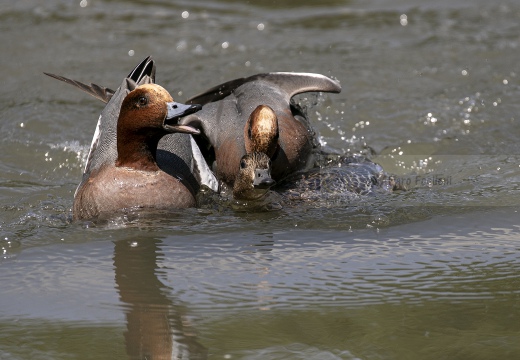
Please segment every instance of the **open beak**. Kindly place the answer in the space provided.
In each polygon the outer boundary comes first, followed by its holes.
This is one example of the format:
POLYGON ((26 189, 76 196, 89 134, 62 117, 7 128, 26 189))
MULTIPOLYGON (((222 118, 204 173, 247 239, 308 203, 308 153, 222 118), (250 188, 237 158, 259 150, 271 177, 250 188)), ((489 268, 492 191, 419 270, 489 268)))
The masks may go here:
POLYGON ((177 122, 180 118, 196 112, 202 109, 202 106, 198 104, 194 104, 188 105, 175 102, 167 102, 167 115, 163 127, 170 132, 175 132, 191 134, 200 134, 199 130, 193 127, 186 125, 182 125, 177 122))

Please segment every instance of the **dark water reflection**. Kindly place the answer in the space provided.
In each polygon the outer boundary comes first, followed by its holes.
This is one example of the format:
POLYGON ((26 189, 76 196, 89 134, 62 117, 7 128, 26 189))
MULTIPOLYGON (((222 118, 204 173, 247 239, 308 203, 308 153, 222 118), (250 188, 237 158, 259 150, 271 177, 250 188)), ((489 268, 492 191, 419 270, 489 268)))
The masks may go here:
POLYGON ((131 359, 207 359, 207 350, 197 342, 193 334, 189 334, 188 327, 183 320, 184 310, 169 296, 173 289, 166 287, 157 277, 161 275, 157 265, 158 253, 160 241, 151 239, 136 239, 132 240, 118 240, 115 245, 114 254, 115 280, 126 315, 127 327, 125 334, 125 342, 127 353, 131 359))
POLYGON ((275 1, 47 1, 38 5, 31 1, 8 1, 0 4, 3 55, 0 59, 0 286, 0 359, 118 359, 147 357, 229 359, 480 359, 520 357, 519 337, 519 182, 520 176, 518 59, 520 6, 512 0, 498 4, 481 1, 275 1), (324 149, 339 154, 352 150, 366 153, 410 187, 408 192, 344 201, 332 199, 270 211, 239 211, 209 197, 202 208, 159 215, 131 214, 103 224, 69 222, 72 199, 102 104, 43 76, 43 70, 114 88, 141 59, 151 54, 157 62, 158 81, 180 101, 222 81, 266 71, 315 71, 341 80, 342 94, 300 96, 297 101, 306 108, 324 149))

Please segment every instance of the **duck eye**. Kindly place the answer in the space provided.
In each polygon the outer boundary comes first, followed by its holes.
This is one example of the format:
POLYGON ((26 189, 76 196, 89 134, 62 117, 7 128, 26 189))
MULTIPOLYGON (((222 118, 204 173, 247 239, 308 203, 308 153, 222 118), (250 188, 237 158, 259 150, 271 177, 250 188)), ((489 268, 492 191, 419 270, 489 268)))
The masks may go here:
POLYGON ((241 160, 240 164, 240 168, 244 169, 244 167, 245 169, 247 165, 245 160, 241 160))
POLYGON ((147 105, 148 99, 146 97, 142 96, 138 98, 138 104, 139 106, 143 106, 147 105))
POLYGON ((248 138, 251 139, 252 137, 252 131, 250 126, 248 129, 248 138))

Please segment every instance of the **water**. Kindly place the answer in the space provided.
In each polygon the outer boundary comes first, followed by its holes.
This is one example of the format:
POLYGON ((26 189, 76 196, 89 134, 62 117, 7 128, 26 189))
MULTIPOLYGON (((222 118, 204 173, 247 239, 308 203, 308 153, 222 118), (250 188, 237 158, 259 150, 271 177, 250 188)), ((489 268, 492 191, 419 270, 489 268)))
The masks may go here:
POLYGON ((520 153, 518 144, 520 5, 511 0, 493 4, 479 0, 427 2, 408 1, 216 1, 85 1, 65 2, 50 0, 38 5, 30 1, 7 1, 0 5, 1 44, 0 127, 0 359, 114 359, 141 358, 232 359, 517 359, 520 355, 519 211, 520 153), (408 192, 358 199, 349 203, 332 201, 267 212, 248 212, 215 205, 152 217, 136 214, 100 225, 70 222, 71 204, 102 103, 41 74, 46 71, 115 88, 129 71, 148 54, 157 61, 157 79, 179 102, 225 80, 267 71, 318 72, 341 80, 343 93, 300 96, 325 149, 338 153, 357 151, 373 154, 372 158, 410 187, 408 192))

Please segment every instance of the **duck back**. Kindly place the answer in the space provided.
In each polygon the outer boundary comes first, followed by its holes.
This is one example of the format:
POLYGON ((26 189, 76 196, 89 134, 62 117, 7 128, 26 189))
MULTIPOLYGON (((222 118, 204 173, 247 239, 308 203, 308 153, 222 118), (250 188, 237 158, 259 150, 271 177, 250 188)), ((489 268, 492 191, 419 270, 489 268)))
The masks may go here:
POLYGON ((218 178, 229 185, 233 185, 238 165, 242 156, 246 154, 244 142, 244 127, 250 114, 260 105, 266 105, 273 109, 278 118, 279 132, 279 149, 273 159, 272 176, 277 181, 298 170, 306 168, 312 161, 312 151, 316 147, 315 134, 306 117, 299 107, 291 103, 291 99, 294 95, 311 91, 340 92, 341 88, 338 82, 319 74, 297 73, 267 73, 230 81, 212 88, 189 99, 187 103, 196 103, 203 104, 203 110, 185 118, 181 122, 200 128, 204 136, 196 141, 205 151, 204 155, 208 162, 216 164, 214 168, 218 178))

